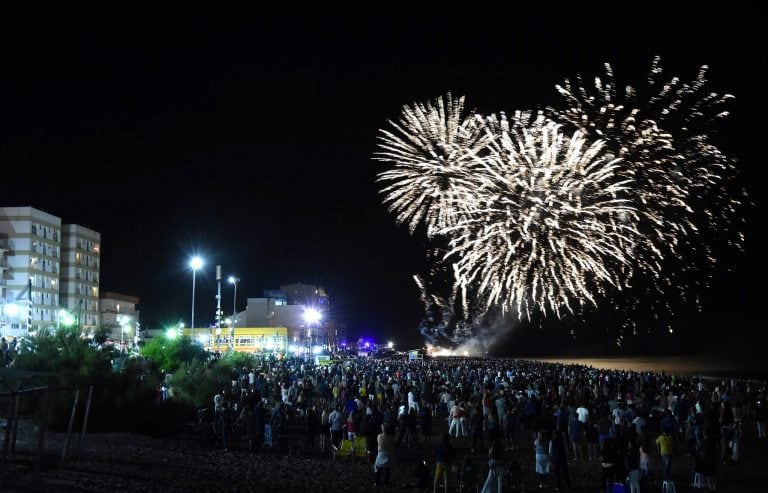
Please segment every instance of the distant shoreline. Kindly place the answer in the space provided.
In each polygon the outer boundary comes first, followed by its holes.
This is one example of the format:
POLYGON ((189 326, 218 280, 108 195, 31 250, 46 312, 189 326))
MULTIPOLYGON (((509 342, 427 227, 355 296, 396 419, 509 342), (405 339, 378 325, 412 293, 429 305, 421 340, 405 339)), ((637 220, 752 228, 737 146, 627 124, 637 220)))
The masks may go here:
POLYGON ((768 359, 753 356, 737 358, 731 355, 699 355, 671 356, 658 356, 597 357, 590 358, 584 357, 552 357, 516 356, 515 359, 591 366, 597 368, 654 372, 690 376, 705 376, 715 378, 733 377, 765 380, 768 376, 768 359))

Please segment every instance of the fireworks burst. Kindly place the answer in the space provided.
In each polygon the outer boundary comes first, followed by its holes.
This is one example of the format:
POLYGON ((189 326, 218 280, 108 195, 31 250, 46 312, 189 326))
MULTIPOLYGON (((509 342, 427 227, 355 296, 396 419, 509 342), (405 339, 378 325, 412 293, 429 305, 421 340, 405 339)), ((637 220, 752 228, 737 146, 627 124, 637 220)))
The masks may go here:
POLYGON ((500 128, 512 128, 497 135, 490 155, 486 158, 480 187, 476 191, 471 215, 446 231, 451 238, 451 249, 446 257, 456 259, 454 266, 456 279, 464 291, 476 287, 472 295, 485 301, 488 307, 495 305, 512 308, 521 316, 530 317, 532 311, 551 312, 560 317, 564 310, 573 314, 573 305, 596 304, 592 293, 604 290, 606 285, 615 286, 621 282, 608 266, 616 262, 630 264, 621 245, 633 244, 637 235, 630 221, 620 219, 633 216, 633 210, 619 196, 629 191, 629 181, 618 179, 616 172, 620 162, 606 155, 601 140, 588 144, 580 131, 567 136, 552 122, 527 127, 507 124, 505 115, 491 120, 500 128))
MULTIPOLYGON (((493 307, 501 307, 528 319, 535 313, 556 315, 575 314, 630 286, 639 275, 653 280, 658 299, 671 311, 667 295, 673 287, 684 296, 688 286, 680 277, 697 268, 698 261, 716 263, 710 239, 721 239, 736 215, 741 200, 730 196, 730 182, 736 175, 735 163, 712 144, 713 126, 728 114, 722 109, 731 97, 708 91, 704 66, 693 81, 684 84, 677 78, 664 82, 658 58, 653 61, 646 88, 626 87, 620 96, 612 68, 606 64, 604 79, 597 78, 590 88, 579 79, 556 87, 567 103, 565 109, 548 108, 536 115, 519 111, 509 120, 504 113, 483 117, 472 112, 464 113, 464 98, 448 97, 404 107, 399 120, 381 133, 376 159, 393 165, 379 175, 385 202, 400 224, 407 224, 411 233, 422 223, 430 239, 442 238, 448 246, 440 261, 453 276, 451 294, 445 297, 427 296, 424 281, 418 280, 428 310, 440 316, 427 317, 434 332, 451 335, 471 331, 493 307), (457 317, 456 300, 461 299, 463 315, 457 317)), ((729 246, 742 247, 743 237, 739 233, 726 239, 729 246)))
POLYGON ((568 106, 565 110, 549 109, 553 118, 594 138, 603 139, 606 148, 623 161, 617 173, 633 182, 631 193, 625 196, 637 212, 638 228, 643 233, 632 252, 633 268, 625 273, 626 285, 632 284, 633 273, 643 274, 656 280, 651 289, 655 290, 656 310, 671 314, 670 295, 675 293, 685 301, 692 284, 699 284, 698 269, 716 264, 718 258, 712 254, 713 245, 721 241, 739 249, 743 248, 743 235, 732 228, 742 199, 730 196, 730 184, 737 174, 735 163, 711 143, 716 124, 729 114, 724 108, 732 96, 709 92, 706 78, 707 66, 702 67, 693 81, 684 83, 676 77, 664 82, 658 56, 653 62, 644 88, 638 89, 628 85, 620 96, 612 68, 606 63, 604 80, 596 77, 593 87, 584 86, 579 77, 574 85, 568 80, 557 88, 568 106))
POLYGON ((383 201, 395 215, 399 224, 407 223, 411 234, 421 222, 427 225, 427 236, 433 236, 443 229, 455 223, 464 211, 464 207, 473 192, 473 174, 482 163, 482 154, 488 143, 488 138, 471 111, 464 117, 464 97, 454 98, 449 94, 444 98, 404 107, 400 118, 397 122, 389 122, 391 130, 380 130, 379 149, 374 158, 380 161, 392 163, 393 168, 380 174, 377 180, 388 184, 381 191, 385 196, 383 201))

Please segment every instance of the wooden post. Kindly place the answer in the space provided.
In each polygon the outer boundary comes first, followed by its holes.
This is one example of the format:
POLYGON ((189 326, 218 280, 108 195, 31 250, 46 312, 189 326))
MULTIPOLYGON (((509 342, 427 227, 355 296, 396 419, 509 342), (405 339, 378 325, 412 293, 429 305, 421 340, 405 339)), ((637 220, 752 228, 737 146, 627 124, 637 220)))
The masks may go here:
POLYGON ((44 439, 45 434, 50 412, 50 389, 46 389, 43 399, 43 411, 40 426, 40 430, 38 438, 37 455, 35 466, 35 471, 39 472, 41 468, 42 462, 44 439))
MULTIPOLYGON (((6 422, 6 426, 4 439, 3 452, 3 459, 6 459, 8 454, 11 437, 12 425, 12 416, 9 416, 6 422)), ((10 400, 10 394, 9 397, 10 400)))
POLYGON ((70 418, 67 432, 59 466, 59 469, 63 468, 64 463, 67 452, 69 447, 70 439, 74 422, 77 406, 79 395, 79 388, 75 392, 73 405, 70 418))
POLYGON ((80 440, 78 456, 78 460, 80 460, 82 455, 86 433, 89 416, 90 405, 92 398, 93 386, 89 386, 89 388, 86 406, 80 440))
MULTIPOLYGON (((13 424, 11 440, 11 452, 15 454, 15 450, 18 428, 18 413, 19 409, 20 393, 16 393, 15 400, 13 412, 13 424)), ((7 423, 7 426, 10 426, 10 423, 7 423)))

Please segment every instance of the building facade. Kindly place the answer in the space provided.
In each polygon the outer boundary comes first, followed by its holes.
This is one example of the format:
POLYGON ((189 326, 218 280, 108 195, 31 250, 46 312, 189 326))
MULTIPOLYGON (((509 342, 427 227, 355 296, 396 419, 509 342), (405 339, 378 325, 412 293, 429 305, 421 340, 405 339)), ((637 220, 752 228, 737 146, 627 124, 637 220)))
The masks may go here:
POLYGON ((100 234, 88 228, 78 225, 63 225, 62 230, 61 255, 61 286, 60 291, 63 307, 75 315, 82 330, 87 333, 100 326, 99 313, 100 234))
POLYGON ((84 332, 100 325, 98 308, 100 256, 100 234, 83 226, 62 224, 61 218, 30 206, 22 207, 0 207, 0 332, 4 336, 18 337, 36 333, 40 329, 61 327, 63 315, 72 316, 84 332))
POLYGON ((187 336, 194 337, 207 351, 223 353, 231 349, 237 352, 255 353, 272 352, 286 354, 289 345, 288 328, 281 326, 273 326, 269 327, 236 327, 233 334, 227 329, 208 328, 198 329, 182 328, 181 333, 187 336))
POLYGON ((238 318, 244 319, 244 326, 271 327, 283 326, 287 328, 288 343, 299 347, 326 346, 333 343, 333 334, 329 308, 329 297, 322 286, 298 284, 282 285, 279 290, 266 290, 263 298, 248 298, 244 317, 240 313, 238 318), (309 309, 316 311, 319 315, 319 320, 311 321, 306 317, 309 309))
POLYGON ((0 292, 2 296, 0 300, 0 332, 6 337, 24 336, 45 327, 55 326, 58 322, 60 299, 60 263, 62 230, 61 219, 46 212, 29 207, 0 207, 0 292))
POLYGON ((139 342, 140 326, 139 318, 140 312, 136 309, 139 302, 139 298, 123 294, 108 292, 103 292, 100 297, 99 304, 100 325, 111 328, 110 338, 116 343, 118 342, 124 345, 134 345, 139 342))

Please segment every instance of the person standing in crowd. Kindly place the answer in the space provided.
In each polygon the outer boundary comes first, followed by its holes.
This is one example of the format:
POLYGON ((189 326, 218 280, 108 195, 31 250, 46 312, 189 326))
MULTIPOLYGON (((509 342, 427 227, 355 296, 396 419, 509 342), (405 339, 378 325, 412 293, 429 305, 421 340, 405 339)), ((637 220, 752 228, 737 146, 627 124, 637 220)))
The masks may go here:
POLYGON ((390 481, 392 466, 394 462, 395 447, 394 446, 394 431, 389 423, 381 423, 381 432, 377 437, 377 454, 374 466, 374 475, 375 473, 374 486, 380 486, 387 487, 390 481))
POLYGON ((486 424, 486 428, 489 442, 492 443, 501 438, 501 433, 500 426, 497 415, 494 409, 487 417, 486 424))
POLYGON ((444 433, 441 441, 434 447, 434 456, 436 463, 433 487, 433 493, 437 492, 438 485, 442 479, 444 491, 447 493, 449 488, 449 477, 451 468, 451 464, 456 454, 450 442, 450 434, 444 433))
POLYGON ((496 440, 491 445, 489 449, 489 463, 488 461, 489 470, 488 475, 480 493, 503 493, 503 483, 505 468, 503 461, 504 447, 502 441, 496 440))
POLYGON ((599 432, 595 424, 591 420, 585 424, 585 436, 587 444, 588 460, 591 461, 597 461, 599 456, 599 432))
POLYGON ((671 477, 673 443, 672 434, 665 428, 656 440, 656 444, 664 465, 664 479, 668 481, 671 477))
POLYGON ((478 442, 481 449, 484 448, 484 439, 483 435, 484 421, 482 410, 482 406, 479 402, 473 409, 470 416, 470 429, 472 440, 471 452, 474 452, 478 447, 478 442))
POLYGON ((588 423, 589 411, 586 406, 582 403, 581 402, 579 406, 576 410, 576 413, 579 421, 584 424, 588 423))
POLYGON ((701 464, 701 473, 705 479, 706 487, 711 491, 716 490, 716 484, 715 480, 717 467, 720 458, 720 454, 718 447, 719 442, 718 437, 713 437, 710 430, 705 428, 702 443, 700 450, 701 464))
POLYGON ((328 418, 329 426, 331 437, 331 443, 333 447, 338 447, 341 442, 342 438, 343 430, 343 419, 342 415, 339 410, 339 408, 335 408, 330 414, 328 418))
POLYGON ((450 412, 451 421, 449 429, 449 433, 455 437, 458 437, 460 433, 463 436, 468 436, 464 427, 465 417, 465 410, 460 402, 456 402, 450 412))
POLYGON ((616 443, 614 437, 609 437, 604 440, 602 444, 601 453, 602 480, 599 486, 601 491, 605 491, 606 485, 611 485, 617 480, 617 467, 618 463, 621 459, 619 452, 616 448, 616 443))
POLYGON ((756 404, 755 414, 755 418, 757 426, 757 438, 764 438, 767 436, 766 429, 766 423, 768 420, 768 403, 766 400, 765 395, 761 393, 756 404))
POLYGON ((321 451, 325 450, 327 443, 326 439, 329 434, 329 413, 325 405, 322 409, 320 416, 320 443, 319 447, 321 451))
POLYGON ((546 430, 540 430, 537 435, 537 437, 533 444, 535 449, 535 471, 539 480, 538 488, 546 488, 548 485, 548 481, 550 469, 549 442, 546 430))
POLYGON ((640 493, 640 483, 642 474, 640 468, 640 453, 638 445, 632 442, 627 442, 627 448, 626 463, 628 475, 628 480, 631 493, 640 493))
POLYGON ((514 450, 514 444, 516 439, 517 429, 519 428, 518 413, 517 407, 513 406, 510 406, 507 411, 507 415, 505 419, 505 437, 507 450, 514 450))
POLYGON ((578 415, 571 417, 569 425, 570 438, 572 444, 574 460, 581 460, 585 458, 584 443, 585 445, 584 423, 578 419, 578 415))
POLYGON ((571 488, 571 480, 568 465, 568 455, 565 434, 562 427, 558 426, 549 445, 549 453, 551 461, 551 469, 554 474, 556 489, 563 489, 563 485, 569 489, 571 488))
POLYGON ((433 433, 432 428, 432 410, 431 406, 425 406, 425 409, 421 417, 421 431, 424 438, 424 443, 428 444, 432 444, 432 437, 433 433))

